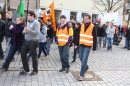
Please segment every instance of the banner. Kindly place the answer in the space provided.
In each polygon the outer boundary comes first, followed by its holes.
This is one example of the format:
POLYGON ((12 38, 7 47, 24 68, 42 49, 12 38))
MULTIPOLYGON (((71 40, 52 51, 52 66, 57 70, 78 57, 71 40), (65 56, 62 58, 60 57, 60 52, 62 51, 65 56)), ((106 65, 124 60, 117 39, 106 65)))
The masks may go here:
POLYGON ((54 30, 55 31, 56 31, 56 27, 55 14, 54 6, 54 2, 47 8, 46 9, 43 14, 43 19, 46 24, 47 20, 47 19, 51 19, 54 30))

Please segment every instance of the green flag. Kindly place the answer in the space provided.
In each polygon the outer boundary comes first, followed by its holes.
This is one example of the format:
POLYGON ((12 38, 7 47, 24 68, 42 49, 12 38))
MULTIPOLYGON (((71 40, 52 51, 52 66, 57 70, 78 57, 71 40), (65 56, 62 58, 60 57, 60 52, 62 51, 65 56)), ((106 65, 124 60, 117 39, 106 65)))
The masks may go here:
POLYGON ((24 12, 25 0, 21 0, 17 10, 18 14, 18 16, 24 17, 24 12))

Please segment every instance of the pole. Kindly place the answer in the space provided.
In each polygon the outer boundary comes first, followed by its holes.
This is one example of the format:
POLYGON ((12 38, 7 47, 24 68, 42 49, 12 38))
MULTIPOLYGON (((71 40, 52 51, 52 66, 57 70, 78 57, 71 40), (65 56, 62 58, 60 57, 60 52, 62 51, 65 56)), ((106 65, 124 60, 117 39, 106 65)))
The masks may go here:
POLYGON ((29 5, 29 0, 28 0, 27 4, 27 8, 26 19, 26 27, 27 25, 28 17, 27 19, 28 15, 28 11, 29 5))

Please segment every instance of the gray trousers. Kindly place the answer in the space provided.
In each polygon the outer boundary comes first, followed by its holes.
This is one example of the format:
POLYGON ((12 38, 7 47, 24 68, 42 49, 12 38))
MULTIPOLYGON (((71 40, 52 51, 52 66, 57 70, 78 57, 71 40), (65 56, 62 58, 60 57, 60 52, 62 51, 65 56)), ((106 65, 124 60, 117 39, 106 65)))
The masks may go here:
POLYGON ((5 62, 6 59, 8 55, 10 47, 10 44, 11 38, 7 38, 6 36, 5 40, 6 38, 6 53, 5 57, 3 61, 5 62))

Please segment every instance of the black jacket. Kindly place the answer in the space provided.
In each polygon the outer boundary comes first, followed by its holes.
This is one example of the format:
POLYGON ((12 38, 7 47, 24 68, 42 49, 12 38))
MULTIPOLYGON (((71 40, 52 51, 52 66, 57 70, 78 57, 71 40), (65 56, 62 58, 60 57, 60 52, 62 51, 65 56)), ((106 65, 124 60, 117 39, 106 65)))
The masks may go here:
POLYGON ((54 33, 54 29, 53 29, 52 25, 48 25, 47 28, 48 28, 47 33, 47 39, 49 36, 50 39, 53 38, 54 33))
POLYGON ((105 32, 103 28, 104 27, 101 27, 97 26, 97 37, 104 37, 104 32, 105 32))
POLYGON ((80 28, 76 28, 75 27, 74 32, 73 38, 74 37, 73 41, 74 45, 78 46, 79 44, 79 43, 76 37, 77 37, 80 31, 80 28))
POLYGON ((0 37, 3 37, 5 32, 5 25, 4 21, 0 19, 0 37))
POLYGON ((130 39, 130 29, 127 29, 126 36, 129 41, 130 39))
POLYGON ((11 30, 9 28, 12 24, 14 27, 14 21, 13 23, 12 19, 7 19, 5 22, 5 37, 11 38, 11 30))

